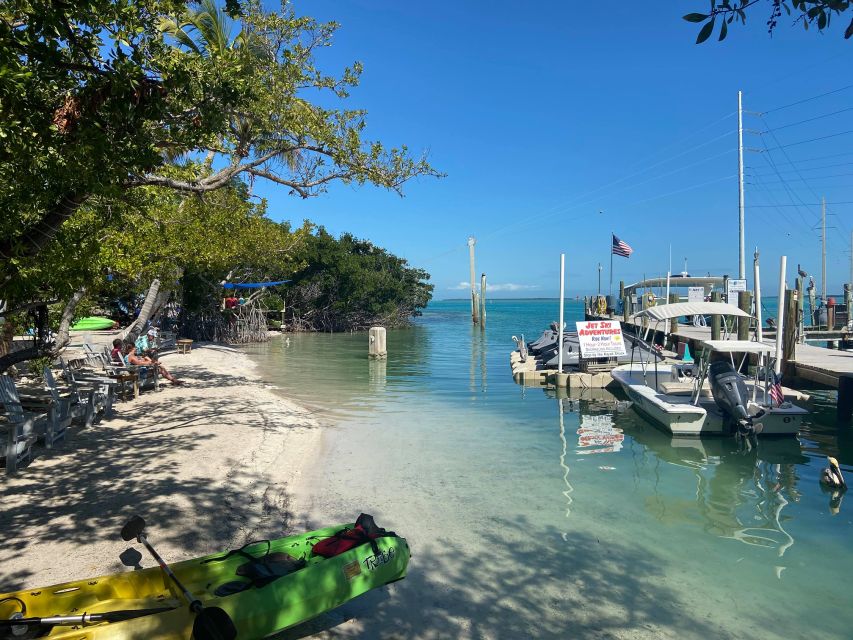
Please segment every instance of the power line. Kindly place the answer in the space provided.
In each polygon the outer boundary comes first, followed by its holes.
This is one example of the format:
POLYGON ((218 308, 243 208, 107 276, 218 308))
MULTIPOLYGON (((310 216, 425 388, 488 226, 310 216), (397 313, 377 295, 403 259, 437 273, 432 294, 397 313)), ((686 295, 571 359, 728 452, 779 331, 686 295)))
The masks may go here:
POLYGON ((853 84, 844 87, 804 99, 785 105, 761 112, 759 112, 759 115, 764 115, 778 111, 807 102, 840 92, 852 88, 853 84))
MULTIPOLYGON (((797 162, 801 163, 834 158, 848 156, 853 155, 853 151, 852 151, 835 154, 806 158, 798 159, 797 162)), ((787 162, 783 163, 781 162, 777 164, 793 164, 793 162, 787 162)))
MULTIPOLYGON (((814 167, 808 167, 802 168, 802 171, 813 171, 848 166, 853 166, 853 162, 848 162, 844 163, 839 163, 827 165, 823 165, 814 167)), ((786 170, 780 170, 781 173, 798 173, 801 171, 797 169, 790 169, 786 170)), ((775 173, 759 174, 750 174, 758 177, 775 175, 775 173)), ((785 163, 776 163, 779 164, 795 164, 792 162, 787 162, 785 163)), ((816 176, 819 178, 827 177, 829 176, 816 176)), ((751 167, 747 167, 748 170, 751 170, 751 167)))
MULTIPOLYGON (((810 122, 853 110, 853 106, 830 113, 821 115, 776 127, 770 128, 768 127, 766 131, 758 131, 759 136, 772 131, 776 131, 805 123, 810 122)), ((763 114, 759 114, 759 116, 764 122, 763 114)))
MULTIPOLYGON (((747 207, 756 208, 763 208, 776 206, 783 207, 789 207, 812 206, 819 206, 823 203, 804 203, 802 204, 790 204, 768 205, 746 205, 747 207)), ((853 204, 853 201, 842 201, 838 202, 826 202, 825 205, 846 205, 853 204)))
MULTIPOLYGON (((849 173, 832 174, 817 176, 819 178, 825 178, 840 177, 853 176, 853 172, 847 172, 849 173)), ((768 173, 769 174, 752 174, 752 177, 763 177, 777 175, 768 173)), ((774 180, 766 181, 767 184, 782 182, 786 182, 787 181, 783 178, 779 180, 774 180)), ((811 188, 808 184, 807 187, 811 188)))
POLYGON ((853 133, 853 130, 846 131, 828 135, 810 139, 787 144, 776 147, 767 148, 763 150, 752 150, 760 153, 764 153, 764 151, 770 151, 778 149, 788 148, 789 147, 816 141, 832 138, 853 133))

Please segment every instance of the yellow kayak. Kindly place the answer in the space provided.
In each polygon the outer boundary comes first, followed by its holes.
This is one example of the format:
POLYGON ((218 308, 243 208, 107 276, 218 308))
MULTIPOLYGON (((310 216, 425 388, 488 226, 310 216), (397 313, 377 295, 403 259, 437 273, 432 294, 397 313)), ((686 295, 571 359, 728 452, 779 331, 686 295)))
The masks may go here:
MULTIPOLYGON (((175 576, 205 610, 217 608, 225 612, 233 623, 239 640, 262 638, 312 618, 372 589, 405 578, 410 552, 405 539, 383 530, 379 537, 350 541, 359 530, 355 524, 347 524, 271 541, 252 543, 239 550, 202 557, 169 565, 175 576), (314 548, 349 539, 340 549, 355 545, 331 557, 318 556, 314 548)), ((0 640, 44 637, 59 640, 190 639, 196 617, 181 591, 160 567, 155 567, 0 595, 0 640), (83 624, 54 624, 50 617, 91 615, 83 624), (14 622, 21 618, 31 620, 26 626, 14 622), (109 614, 106 621, 98 621, 98 614, 109 614), (36 618, 49 618, 39 623, 31 622, 36 618)))

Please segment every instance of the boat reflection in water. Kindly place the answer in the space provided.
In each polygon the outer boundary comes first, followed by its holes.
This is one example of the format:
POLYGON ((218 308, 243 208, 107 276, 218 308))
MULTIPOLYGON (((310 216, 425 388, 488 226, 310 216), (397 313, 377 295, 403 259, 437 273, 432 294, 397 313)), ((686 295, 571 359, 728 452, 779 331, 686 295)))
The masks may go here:
POLYGON ((647 498, 647 508, 662 521, 673 519, 699 522, 703 530, 715 536, 737 540, 745 544, 775 549, 780 557, 794 544, 794 538, 784 529, 782 511, 789 503, 799 501, 797 466, 808 461, 797 438, 764 438, 751 441, 746 439, 681 437, 665 434, 652 426, 635 423, 629 432, 631 438, 653 452, 659 460, 689 470, 696 480, 695 501, 690 503, 673 496, 655 482, 653 494, 647 498))
MULTIPOLYGON (((576 456, 612 452, 623 465, 628 459, 633 466, 632 477, 649 488, 644 497, 646 510, 661 523, 676 526, 696 526, 716 537, 736 540, 744 544, 771 549, 780 557, 796 542, 783 526, 785 506, 800 500, 797 467, 808 462, 797 437, 746 439, 715 437, 707 438, 674 436, 637 417, 630 405, 606 389, 586 389, 581 392, 568 392, 564 389, 546 389, 545 394, 557 400, 560 413, 560 431, 562 447, 560 461, 566 486, 567 516, 570 511, 572 489, 565 457, 574 445, 576 456), (567 432, 565 415, 571 413, 578 415, 577 435, 567 432), (620 449, 624 447, 635 450, 637 444, 653 455, 637 455, 620 449), (691 477, 695 486, 685 497, 684 480, 691 477), (665 473, 659 468, 662 462, 670 467, 665 473)), ((614 469, 602 465, 599 469, 614 469)))

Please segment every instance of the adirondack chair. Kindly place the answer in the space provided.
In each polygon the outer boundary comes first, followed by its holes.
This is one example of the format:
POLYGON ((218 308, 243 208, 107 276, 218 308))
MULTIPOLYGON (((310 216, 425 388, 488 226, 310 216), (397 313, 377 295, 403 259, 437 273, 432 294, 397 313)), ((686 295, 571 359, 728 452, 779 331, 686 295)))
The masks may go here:
POLYGON ((30 460, 32 447, 38 438, 39 434, 47 431, 49 418, 48 414, 36 414, 24 411, 13 380, 3 373, 0 377, 0 398, 5 410, 5 420, 0 425, 0 431, 5 431, 5 454, 6 474, 13 474, 21 464, 30 460))
POLYGON ((92 426, 96 412, 94 389, 90 394, 82 394, 76 389, 70 387, 60 388, 49 367, 44 367, 43 374, 46 388, 49 392, 54 402, 66 404, 69 426, 72 421, 82 422, 85 427, 92 426), (67 397, 60 396, 62 392, 68 393, 67 397))
POLYGON ((139 376, 139 384, 140 390, 146 386, 153 386, 155 391, 159 391, 159 374, 157 366, 139 365, 131 365, 126 362, 125 356, 122 356, 120 362, 115 359, 111 359, 111 352, 108 347, 104 347, 105 357, 110 360, 111 365, 119 367, 135 373, 139 376))
POLYGON ((104 376, 96 376, 84 370, 75 371, 61 358, 60 363, 65 381, 73 392, 77 394, 78 402, 84 399, 88 394, 93 404, 95 412, 102 411, 105 417, 111 417, 113 413, 113 406, 115 395, 115 389, 121 384, 114 379, 104 376))

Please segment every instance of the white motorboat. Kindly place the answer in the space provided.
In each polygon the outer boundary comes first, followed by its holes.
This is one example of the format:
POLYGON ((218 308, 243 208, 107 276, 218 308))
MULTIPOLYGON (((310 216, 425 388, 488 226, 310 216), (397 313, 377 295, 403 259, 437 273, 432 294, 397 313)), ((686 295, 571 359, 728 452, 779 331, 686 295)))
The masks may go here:
MULTIPOLYGON (((774 400, 771 388, 777 385, 770 366, 771 345, 753 341, 731 340, 704 341, 699 363, 639 361, 616 367, 610 372, 632 401, 637 410, 674 435, 734 434, 791 435, 797 433, 808 411, 782 399, 781 390, 774 400), (752 378, 748 378, 737 372, 744 369, 745 360, 754 355, 757 361, 752 378)), ((657 306, 637 313, 634 318, 661 321, 683 316, 708 315, 751 317, 747 313, 732 305, 712 302, 695 302, 657 306)))

